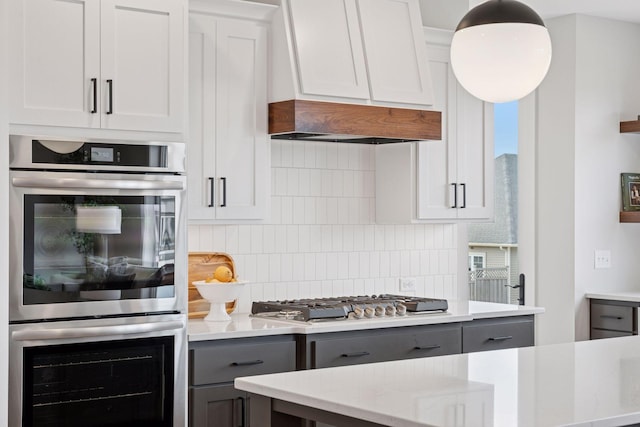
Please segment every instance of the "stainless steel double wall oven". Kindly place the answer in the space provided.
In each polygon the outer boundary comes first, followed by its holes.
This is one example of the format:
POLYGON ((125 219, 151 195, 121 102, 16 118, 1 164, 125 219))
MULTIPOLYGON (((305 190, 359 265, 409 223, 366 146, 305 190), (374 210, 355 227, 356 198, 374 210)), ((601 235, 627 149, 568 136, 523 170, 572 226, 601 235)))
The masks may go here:
POLYGON ((185 422, 187 270, 185 208, 184 144, 110 141, 66 141, 26 136, 10 136, 10 366, 9 423, 13 426, 183 426, 185 422))

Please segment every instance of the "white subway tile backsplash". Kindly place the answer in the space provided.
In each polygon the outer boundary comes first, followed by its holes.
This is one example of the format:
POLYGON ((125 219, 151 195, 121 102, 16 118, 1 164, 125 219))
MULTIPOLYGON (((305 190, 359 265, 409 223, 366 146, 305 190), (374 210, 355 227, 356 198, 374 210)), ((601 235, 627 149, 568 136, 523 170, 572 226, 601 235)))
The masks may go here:
POLYGON ((294 223, 293 218, 293 197, 281 197, 280 201, 281 207, 280 224, 290 224, 294 223))
POLYGON ((338 169, 338 148, 339 144, 325 144, 326 152, 326 169, 338 169))
POLYGON ((345 170, 349 168, 349 155, 348 148, 349 144, 336 144, 337 150, 337 169, 345 170))
POLYGON ((290 169, 286 169, 286 195, 291 196, 300 196, 299 191, 299 173, 300 169, 292 168, 288 168, 290 169))
POLYGON ((242 226, 238 226, 238 246, 237 253, 244 254, 251 253, 251 230, 249 226, 240 225, 242 226))
POLYGON ((272 140, 271 145, 272 180, 271 215, 268 223, 245 225, 188 225, 189 251, 220 251, 228 253, 234 258, 239 278, 252 281, 238 309, 242 311, 250 309, 250 301, 361 294, 399 293, 399 277, 416 277, 417 287, 415 294, 453 299, 457 296, 457 226, 450 224, 413 224, 407 225, 375 224, 375 147, 361 144, 341 144, 318 142, 299 142, 272 140))
POLYGON ((282 256, 279 254, 269 254, 269 282, 278 282, 282 281, 281 267, 282 265, 282 256))
POLYGON ((360 264, 359 253, 355 252, 349 252, 348 255, 348 277, 352 279, 358 278, 360 275, 360 264))
POLYGON ((305 168, 305 144, 297 143, 292 145, 292 150, 293 156, 292 163, 292 167, 297 168, 305 168))
POLYGON ((313 193, 311 191, 311 169, 300 169, 299 171, 298 178, 299 182, 298 183, 298 194, 301 196, 313 196, 313 193))
POLYGON ((305 144, 301 144, 305 147, 305 152, 304 167, 308 169, 316 168, 316 162, 318 147, 317 149, 317 144, 313 143, 309 143, 305 144))
POLYGON ((297 282, 305 280, 305 261, 304 254, 300 253, 295 253, 291 256, 292 258, 292 280, 297 282))
POLYGON ((239 253, 239 229, 237 225, 230 225, 226 227, 226 251, 231 254, 235 254, 239 253))
POLYGON ((345 197, 352 198, 360 196, 355 192, 354 184, 355 178, 355 171, 348 170, 343 172, 343 183, 342 181, 343 194, 341 194, 345 197))
POLYGON ((272 176, 274 180, 272 186, 273 187, 272 191, 272 195, 277 196, 283 196, 287 195, 288 188, 287 185, 287 173, 288 169, 282 168, 277 168, 273 170, 272 176))
POLYGON ((292 224, 303 224, 305 220, 305 198, 299 197, 295 197, 293 200, 293 217, 292 224))
POLYGON ((304 224, 316 224, 317 218, 317 211, 316 207, 317 199, 312 197, 304 197, 304 224))

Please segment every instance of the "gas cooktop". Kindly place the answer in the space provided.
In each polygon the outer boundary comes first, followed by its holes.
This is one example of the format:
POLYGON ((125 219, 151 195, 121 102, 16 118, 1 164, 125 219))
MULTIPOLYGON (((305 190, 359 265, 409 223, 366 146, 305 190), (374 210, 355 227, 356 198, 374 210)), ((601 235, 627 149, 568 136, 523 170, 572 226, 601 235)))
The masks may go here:
POLYGON ((253 302, 251 311, 253 316, 270 317, 307 322, 311 321, 361 319, 403 316, 411 314, 438 312, 446 312, 448 308, 447 300, 432 298, 394 295, 382 294, 383 295, 359 296, 351 296, 324 298, 302 299, 275 301, 253 302))

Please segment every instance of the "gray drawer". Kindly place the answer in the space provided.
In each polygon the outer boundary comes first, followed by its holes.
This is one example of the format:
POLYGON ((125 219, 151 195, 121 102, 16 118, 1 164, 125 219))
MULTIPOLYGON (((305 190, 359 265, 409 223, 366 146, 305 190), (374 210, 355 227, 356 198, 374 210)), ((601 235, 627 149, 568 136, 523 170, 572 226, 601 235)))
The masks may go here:
POLYGON ((486 319, 475 320, 462 326, 462 352, 464 353, 530 346, 534 345, 534 327, 533 316, 521 316, 521 317, 486 319))
POLYGON ((604 329, 628 332, 635 332, 634 317, 634 307, 621 305, 604 304, 592 302, 591 305, 591 328, 604 329))
POLYGON ((632 332, 614 331, 598 329, 593 329, 592 327, 590 335, 590 339, 595 339, 612 338, 626 336, 632 336, 633 334, 632 332))
POLYGON ((190 362, 189 381, 190 385, 196 385, 220 383, 232 381, 237 377, 289 371, 296 370, 296 345, 294 340, 291 336, 288 340, 274 339, 221 340, 190 344, 190 362))
POLYGON ((311 349, 312 355, 311 368, 319 368, 341 366, 422 357, 436 356, 461 352, 461 330, 459 324, 451 324, 399 329, 391 328, 383 330, 363 331, 357 334, 345 333, 335 335, 331 337, 320 337, 311 342, 311 349))

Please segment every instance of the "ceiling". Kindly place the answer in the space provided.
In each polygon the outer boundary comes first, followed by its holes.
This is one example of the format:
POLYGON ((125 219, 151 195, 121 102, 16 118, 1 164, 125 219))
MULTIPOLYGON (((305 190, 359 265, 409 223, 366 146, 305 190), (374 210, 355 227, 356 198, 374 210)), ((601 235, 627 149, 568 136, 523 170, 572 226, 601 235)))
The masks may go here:
MULTIPOLYGON (((601 17, 630 22, 640 23, 640 1, 636 0, 519 0, 531 7, 544 19, 575 13, 601 17)), ((486 0, 469 0, 470 7, 474 7, 478 4, 482 3, 486 0)))

